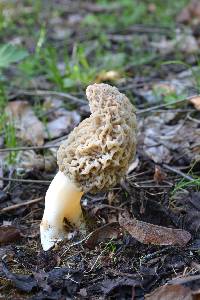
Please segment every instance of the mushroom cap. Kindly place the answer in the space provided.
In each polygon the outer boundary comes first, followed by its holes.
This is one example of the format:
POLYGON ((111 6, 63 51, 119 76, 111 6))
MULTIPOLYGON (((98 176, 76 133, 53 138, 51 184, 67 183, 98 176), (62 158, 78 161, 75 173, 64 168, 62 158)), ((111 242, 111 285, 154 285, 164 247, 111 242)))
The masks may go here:
POLYGON ((136 122, 135 109, 126 96, 118 91, 116 87, 101 83, 102 84, 94 84, 87 87, 86 92, 91 112, 90 117, 82 121, 69 135, 67 140, 62 143, 58 151, 57 155, 59 170, 65 174, 81 191, 95 193, 100 191, 104 191, 116 185, 125 174, 128 168, 130 161, 134 158, 136 149, 136 122))

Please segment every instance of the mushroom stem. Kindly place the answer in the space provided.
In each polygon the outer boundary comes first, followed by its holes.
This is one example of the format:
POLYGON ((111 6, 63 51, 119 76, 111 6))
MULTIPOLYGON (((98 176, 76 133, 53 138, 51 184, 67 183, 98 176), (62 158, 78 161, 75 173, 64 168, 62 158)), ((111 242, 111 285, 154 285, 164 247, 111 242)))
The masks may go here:
POLYGON ((51 183, 47 191, 45 199, 45 208, 42 221, 40 226, 41 243, 44 251, 46 251, 54 245, 56 241, 63 240, 67 235, 64 228, 64 217, 72 225, 79 227, 81 223, 82 211, 80 203, 81 198, 83 194, 70 180, 69 178, 59 171, 54 178, 51 183))

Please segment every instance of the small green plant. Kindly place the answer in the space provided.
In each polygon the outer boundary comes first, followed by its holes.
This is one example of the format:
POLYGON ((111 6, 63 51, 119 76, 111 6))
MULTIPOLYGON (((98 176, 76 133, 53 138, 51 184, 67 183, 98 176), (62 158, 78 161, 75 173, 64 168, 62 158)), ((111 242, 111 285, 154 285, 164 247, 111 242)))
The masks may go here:
POLYGON ((82 45, 77 45, 74 50, 70 57, 66 52, 64 59, 64 65, 63 63, 64 69, 61 71, 59 68, 59 58, 56 49, 52 47, 48 47, 44 50, 43 55, 43 59, 46 66, 46 70, 48 70, 47 75, 50 80, 55 83, 60 90, 65 90, 75 88, 78 86, 82 85, 84 86, 88 84, 93 80, 95 75, 95 71, 89 64, 87 58, 85 54, 85 47, 82 45))
POLYGON ((5 86, 5 79, 3 75, 3 70, 7 68, 12 64, 18 62, 26 57, 28 54, 26 50, 18 48, 10 44, 3 44, 5 45, 0 45, 0 109, 3 109, 7 101, 6 91, 5 86))
POLYGON ((183 99, 186 97, 186 94, 183 93, 177 94, 176 90, 174 90, 169 87, 164 85, 159 85, 161 86, 157 86, 153 87, 153 92, 155 99, 159 102, 163 101, 165 103, 169 103, 183 99))
MULTIPOLYGON (((13 123, 11 119, 9 119, 7 115, 5 113, 0 116, 0 134, 3 134, 6 148, 12 148, 17 146, 16 131, 13 123)), ((14 164, 15 162, 17 153, 13 151, 12 151, 8 153, 7 160, 8 164, 14 164)))
POLYGON ((3 80, 2 82, 0 77, 0 111, 3 111, 3 109, 7 100, 5 89, 3 82, 3 80))
POLYGON ((181 180, 177 182, 172 192, 171 193, 172 196, 177 192, 183 189, 188 188, 193 186, 194 187, 198 190, 200 190, 200 176, 195 176, 197 175, 193 174, 193 168, 194 168, 196 164, 196 160, 192 165, 187 175, 192 175, 192 177, 193 179, 182 178, 181 180))
POLYGON ((175 28, 175 18, 178 12, 187 4, 188 0, 170 1, 164 1, 156 0, 149 2, 150 1, 127 0, 118 0, 114 1, 104 0, 99 0, 98 4, 102 6, 102 8, 107 7, 112 7, 112 13, 108 12, 103 12, 96 14, 92 13, 88 13, 85 17, 82 22, 83 26, 89 27, 94 29, 88 31, 88 35, 96 34, 101 32, 106 29, 113 30, 126 28, 135 24, 150 24, 154 25, 159 23, 160 27, 165 26, 172 28, 175 28), (150 12, 148 3, 152 3, 154 6, 154 11, 150 12))
POLYGON ((172 195, 173 195, 178 191, 182 189, 188 188, 193 186, 194 187, 198 190, 200 189, 200 177, 197 177, 192 180, 187 179, 183 179, 176 184, 174 190, 173 188, 172 195))
POLYGON ((26 50, 18 48, 10 44, 5 44, 0 46, 0 70, 1 70, 8 67, 13 63, 19 62, 21 60, 25 58, 28 54, 26 50))
MULTIPOLYGON (((10 120, 5 126, 5 144, 6 148, 12 148, 17 146, 17 144, 16 133, 15 128, 12 122, 10 120)), ((7 158, 9 164, 14 164, 16 159, 17 152, 10 151, 7 158)))
POLYGON ((66 60, 66 70, 63 83, 65 88, 71 88, 77 86, 83 85, 84 86, 90 83, 94 78, 96 74, 95 73, 95 69, 90 66, 87 58, 85 53, 85 49, 84 45, 78 45, 74 46, 74 50, 71 57, 68 56, 66 60))
POLYGON ((114 254, 115 253, 117 248, 113 241, 112 242, 112 238, 106 245, 106 248, 108 251, 109 252, 112 254, 114 254))

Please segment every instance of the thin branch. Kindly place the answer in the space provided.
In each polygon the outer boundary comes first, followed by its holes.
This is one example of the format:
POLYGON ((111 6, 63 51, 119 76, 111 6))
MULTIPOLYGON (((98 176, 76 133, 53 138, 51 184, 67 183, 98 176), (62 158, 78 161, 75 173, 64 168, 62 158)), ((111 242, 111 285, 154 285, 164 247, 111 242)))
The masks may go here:
POLYGON ((3 152, 19 151, 34 150, 39 150, 53 148, 60 148, 58 147, 60 146, 55 144, 58 143, 64 140, 68 137, 68 133, 67 135, 65 135, 50 142, 52 143, 56 143, 54 144, 50 144, 46 143, 48 144, 41 146, 30 146, 18 147, 6 148, 0 149, 0 153, 3 152))
POLYGON ((174 167, 168 166, 170 165, 163 164, 162 166, 166 169, 171 171, 179 175, 188 180, 193 181, 196 179, 184 173, 178 169, 174 167))
POLYGON ((0 152, 7 152, 18 151, 33 150, 39 150, 53 148, 59 148, 59 146, 57 145, 46 145, 44 146, 36 146, 24 147, 26 146, 22 147, 18 147, 8 148, 0 149, 0 152))
POLYGON ((14 210, 24 206, 27 206, 41 201, 42 199, 43 201, 43 197, 40 197, 32 200, 30 200, 17 204, 6 207, 0 210, 0 214, 8 212, 12 210, 14 210))
POLYGON ((31 91, 22 90, 18 90, 16 94, 8 96, 10 100, 16 97, 17 96, 23 95, 42 96, 56 96, 65 98, 69 100, 70 100, 71 103, 78 105, 83 105, 87 104, 87 102, 76 97, 68 93, 64 93, 55 91, 39 90, 34 91, 30 90, 31 91))
POLYGON ((144 113, 149 112, 153 110, 155 110, 165 107, 170 106, 176 104, 178 104, 184 102, 188 102, 194 97, 199 97, 200 95, 195 95, 191 96, 187 98, 176 101, 171 102, 158 105, 150 107, 149 108, 140 110, 135 113, 138 115, 144 113))
POLYGON ((15 178, 1 177, 0 175, 0 180, 7 181, 15 182, 30 183, 44 184, 46 185, 47 183, 47 185, 51 183, 51 181, 47 180, 39 180, 23 179, 15 178))
MULTIPOLYGON (((153 34, 151 33, 162 34, 172 34, 175 32, 170 27, 164 26, 159 26, 159 28, 156 24, 156 26, 154 25, 136 24, 131 27, 128 28, 129 31, 133 32, 146 33, 144 34, 148 33, 153 34)), ((179 26, 179 30, 181 29, 179 26)))

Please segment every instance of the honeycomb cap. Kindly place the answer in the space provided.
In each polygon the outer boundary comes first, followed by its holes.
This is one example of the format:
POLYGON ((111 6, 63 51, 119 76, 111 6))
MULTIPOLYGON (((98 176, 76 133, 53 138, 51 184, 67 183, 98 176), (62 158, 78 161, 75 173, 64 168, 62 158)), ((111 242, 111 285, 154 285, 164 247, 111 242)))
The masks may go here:
POLYGON ((136 150, 136 122, 135 109, 126 96, 118 91, 116 87, 101 83, 102 84, 94 84, 87 87, 86 92, 91 112, 90 117, 82 121, 69 135, 67 140, 62 143, 57 153, 57 157, 59 170, 65 174, 81 191, 94 193, 107 190, 117 184, 125 174, 132 159, 134 158, 136 150))

